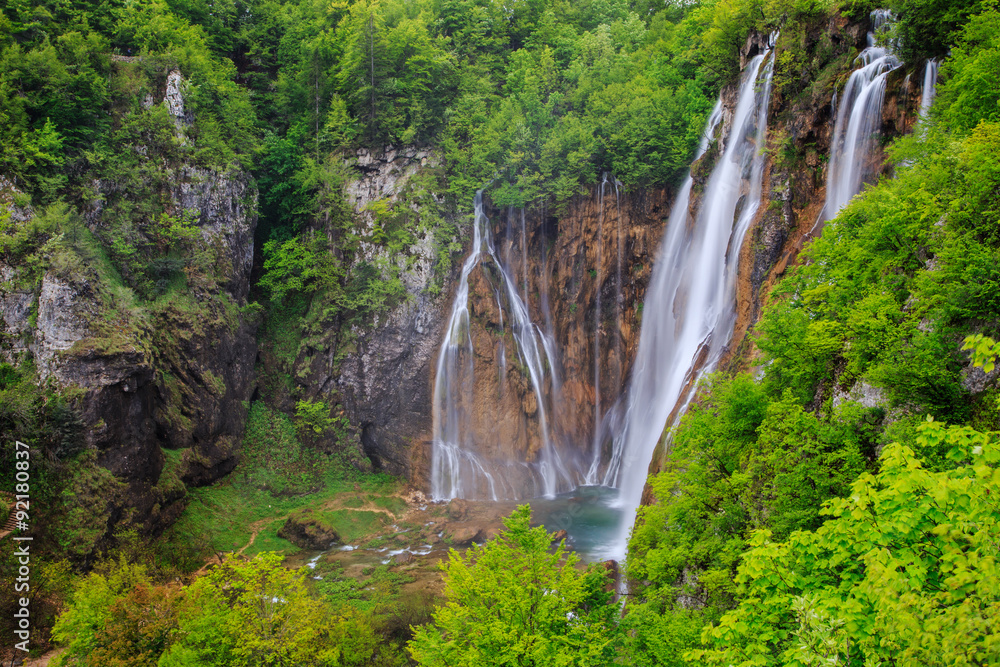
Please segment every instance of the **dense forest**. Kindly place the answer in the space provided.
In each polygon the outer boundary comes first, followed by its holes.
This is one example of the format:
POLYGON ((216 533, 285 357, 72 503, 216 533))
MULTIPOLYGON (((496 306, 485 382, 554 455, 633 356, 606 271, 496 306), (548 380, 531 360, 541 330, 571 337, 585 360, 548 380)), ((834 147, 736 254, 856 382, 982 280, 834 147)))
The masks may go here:
MULTIPOLYGON (((994 0, 583 0, 7 0, 0 9, 0 489, 15 493, 30 450, 31 657, 59 648, 50 665, 312 665, 1000 665, 1000 388, 1000 85, 1000 8, 994 0), (461 263, 473 196, 484 187, 495 206, 543 209, 558 218, 609 171, 628 189, 677 188, 688 172, 719 91, 739 78, 747 37, 777 33, 774 86, 781 108, 843 89, 857 50, 838 56, 824 33, 839 22, 862 24, 882 6, 897 18, 879 39, 894 49, 908 73, 939 60, 937 98, 914 132, 885 141, 886 169, 810 241, 769 293, 762 314, 727 366, 703 380, 697 398, 664 440, 670 450, 649 483, 617 585, 611 564, 586 564, 519 506, 490 540, 468 540, 432 573, 432 587, 382 560, 356 576, 337 565, 294 558, 323 529, 349 546, 397 523, 407 480, 368 451, 339 398, 308 389, 321 341, 331 341, 330 368, 354 351, 361 331, 386 325, 387 312, 410 299, 405 274, 417 261, 411 248, 426 242, 434 274, 425 290, 438 296, 461 263), (345 191, 358 158, 408 148, 433 156, 394 202, 378 201, 359 215, 345 191), (192 205, 199 183, 212 183, 212 203, 233 226, 211 231, 192 205), (236 350, 224 366, 203 361, 213 347, 236 350), (123 378, 124 394, 108 394, 97 377, 123 378), (71 357, 92 375, 58 370, 71 357), (29 341, 43 321, 49 347, 29 341), (58 344, 83 326, 86 339, 58 344)), ((17 644, 18 558, 10 536, 0 540, 3 645, 17 644)), ((827 156, 806 167, 806 149, 783 135, 759 148, 777 162, 822 174, 827 156)), ((16 665, 28 654, 15 648, 0 656, 16 665)), ((405 529, 429 536, 432 521, 405 529)))

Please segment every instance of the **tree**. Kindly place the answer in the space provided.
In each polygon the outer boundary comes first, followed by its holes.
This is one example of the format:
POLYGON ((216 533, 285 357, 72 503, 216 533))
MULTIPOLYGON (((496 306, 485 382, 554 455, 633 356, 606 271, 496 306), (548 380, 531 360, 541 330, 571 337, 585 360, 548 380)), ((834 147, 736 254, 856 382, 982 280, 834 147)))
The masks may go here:
POLYGON ((280 554, 264 553, 249 561, 231 558, 189 587, 178 614, 179 628, 173 643, 157 664, 161 667, 188 667, 225 665, 235 667, 267 665, 277 667, 334 667, 369 664, 378 644, 371 627, 360 613, 346 607, 336 612, 327 605, 309 596, 303 572, 289 570, 282 566, 280 554))
POLYGON ((851 497, 830 500, 822 511, 830 518, 819 530, 793 532, 785 542, 772 542, 768 531, 757 532, 737 576, 742 602, 702 635, 710 650, 692 652, 688 657, 704 664, 737 665, 885 664, 908 665, 986 665, 1000 662, 1000 638, 994 625, 1000 616, 1000 571, 997 567, 997 546, 1000 542, 1000 444, 995 435, 927 420, 920 427, 916 443, 926 450, 944 447, 954 468, 939 472, 928 471, 910 448, 895 443, 886 447, 881 457, 882 469, 878 475, 863 474, 853 484, 851 497))
POLYGON ((592 566, 585 571, 578 570, 578 558, 561 543, 550 553, 552 537, 543 527, 530 528, 530 506, 521 505, 504 521, 505 531, 482 546, 474 546, 463 556, 452 550, 448 562, 444 563, 446 604, 435 611, 432 623, 416 629, 408 648, 418 664, 430 666, 458 666, 607 665, 612 661, 624 637, 618 625, 618 608, 606 590, 609 582, 602 569, 592 566))

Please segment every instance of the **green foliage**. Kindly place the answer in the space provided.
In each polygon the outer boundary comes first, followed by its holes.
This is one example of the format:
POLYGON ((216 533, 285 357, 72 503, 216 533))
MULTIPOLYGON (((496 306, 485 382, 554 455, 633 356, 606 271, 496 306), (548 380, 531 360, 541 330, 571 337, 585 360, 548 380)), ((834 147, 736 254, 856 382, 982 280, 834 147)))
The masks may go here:
MULTIPOLYGON (((89 657, 97 651, 104 653, 108 647, 109 640, 114 641, 114 635, 105 632, 106 626, 113 620, 112 611, 118 601, 134 589, 149 586, 150 580, 146 566, 121 559, 105 572, 93 572, 78 582, 65 610, 58 618, 53 629, 53 637, 66 646, 66 651, 54 660, 54 667, 92 664, 89 657)), ((118 659, 125 657, 119 654, 118 659)))
POLYGON ((946 427, 938 422, 925 422, 918 437, 927 448, 945 442, 953 468, 939 473, 927 470, 909 448, 893 443, 883 453, 881 471, 875 476, 864 474, 853 483, 850 497, 828 502, 822 512, 830 518, 817 530, 792 533, 785 541, 773 542, 768 531, 757 532, 737 578, 744 601, 703 634, 708 650, 692 652, 691 658, 705 664, 744 665, 779 665, 839 664, 893 664, 908 665, 989 664, 1000 658, 1000 645, 991 626, 1000 609, 1000 579, 997 574, 995 542, 1000 536, 1000 518, 993 500, 1000 489, 1000 450, 995 437, 963 427, 946 427))
POLYGON ((53 661, 54 667, 87 667, 101 665, 121 667, 157 664, 163 667, 196 665, 241 667, 251 665, 316 666, 333 667, 369 664, 375 653, 377 641, 368 617, 347 605, 336 609, 309 593, 305 571, 286 570, 277 554, 263 554, 247 561, 229 558, 187 587, 160 584, 147 568, 121 556, 80 580, 68 605, 57 621, 52 634, 66 649, 53 661))
POLYGON ((943 64, 942 76, 950 77, 948 83, 942 87, 940 100, 936 102, 937 112, 947 125, 964 133, 973 129, 982 120, 997 122, 1000 118, 997 102, 1000 97, 995 88, 987 83, 988 78, 1000 73, 1000 40, 995 29, 1000 19, 1000 13, 994 4, 986 10, 972 18, 960 35, 951 55, 943 64))
POLYGON ((929 412, 960 422, 995 424, 994 392, 970 395, 962 382, 969 349, 974 365, 992 369, 1000 290, 996 200, 997 183, 995 91, 987 86, 998 20, 992 7, 967 21, 927 130, 897 142, 888 150, 898 165, 895 177, 867 190, 844 209, 806 249, 807 260, 782 281, 758 326, 760 382, 745 376, 712 380, 673 435, 673 449, 651 485, 658 502, 643 509, 630 544, 628 567, 635 595, 626 620, 633 627, 632 656, 644 664, 798 665, 867 664, 992 664, 997 649, 987 620, 996 614, 995 566, 987 545, 1000 517, 993 502, 997 455, 994 435, 916 418, 929 412), (700 642, 691 628, 704 623, 700 642), (873 408, 851 403, 855 395, 873 408))
POLYGON ((947 54, 954 41, 955 35, 972 15, 979 13, 985 4, 979 0, 894 0, 890 5, 899 18, 895 33, 900 41, 900 54, 909 62, 916 62, 924 58, 941 57, 947 54))
POLYGON ((360 615, 347 609, 334 613, 320 601, 311 597, 305 584, 305 573, 285 570, 276 554, 262 554, 247 562, 229 558, 207 576, 199 579, 186 591, 185 602, 179 609, 178 628, 174 641, 157 663, 162 667, 229 665, 236 667, 265 664, 273 665, 332 666, 367 664, 374 652, 376 641, 370 627, 360 615))
POLYGON ((995 362, 1000 353, 1000 345, 992 339, 981 334, 977 334, 966 337, 961 350, 971 350, 972 354, 972 361, 974 366, 982 368, 985 373, 990 373, 995 367, 995 362))
MULTIPOLYGON (((385 474, 362 474, 341 457, 325 454, 301 444, 292 418, 257 401, 251 405, 243 441, 241 462, 230 476, 211 487, 192 489, 188 492, 189 504, 181 518, 168 531, 166 543, 173 561, 186 568, 195 569, 215 554, 247 548, 246 554, 254 554, 267 548, 289 554, 298 551, 297 547, 275 535, 291 513, 308 508, 320 507, 347 492, 353 493, 356 487, 379 498, 393 494, 397 489, 397 480, 385 474), (260 531, 258 537, 253 539, 255 529, 260 531)), ((330 511, 323 514, 333 527, 346 538, 365 535, 378 528, 386 517, 382 513, 330 511)))
POLYGON ((329 415, 330 411, 329 407, 324 401, 320 401, 309 399, 297 401, 295 417, 300 428, 310 431, 315 434, 321 434, 325 431, 333 426, 335 420, 329 415))
POLYGON ((335 285, 341 270, 323 240, 315 236, 312 241, 296 238, 281 242, 274 240, 268 241, 263 248, 265 273, 259 282, 261 288, 268 290, 273 301, 280 302, 290 293, 306 294, 335 285))
MULTIPOLYGON (((276 494, 304 493, 319 485, 324 459, 318 452, 301 444, 291 419, 287 416, 266 406, 263 402, 255 401, 250 408, 242 448, 243 458, 241 466, 244 480, 253 485, 276 494)), ((308 428, 313 428, 320 414, 312 415, 313 421, 303 424, 308 428)), ((314 407, 326 408, 321 402, 314 404, 302 401, 314 407)))
POLYGON ((822 421, 802 409, 791 393, 769 403, 763 387, 744 374, 731 379, 713 378, 704 401, 692 407, 676 433, 672 450, 662 472, 650 480, 658 503, 640 508, 640 517, 630 542, 628 572, 638 592, 647 587, 647 595, 656 602, 664 590, 676 587, 675 595, 692 597, 712 609, 726 609, 733 601, 732 578, 746 548, 746 541, 751 531, 766 528, 779 535, 820 525, 819 507, 824 500, 846 493, 851 481, 865 468, 861 453, 865 426, 849 411, 830 421, 822 421), (697 579, 679 585, 685 572, 699 571, 697 579))
POLYGON ((509 665, 532 664, 603 665, 609 664, 623 638, 618 625, 618 609, 605 589, 609 582, 604 573, 593 566, 584 573, 576 568, 576 556, 561 544, 550 554, 551 536, 542 528, 530 528, 530 507, 524 504, 503 521, 507 530, 483 545, 473 547, 463 556, 453 551, 444 565, 447 603, 435 611, 432 623, 417 629, 408 649, 420 665, 509 665))
POLYGON ((115 502, 120 501, 126 485, 120 481, 107 469, 97 464, 95 451, 89 449, 70 464, 66 483, 61 493, 61 511, 64 520, 59 532, 61 552, 72 557, 82 558, 91 554, 108 532, 108 524, 115 502))

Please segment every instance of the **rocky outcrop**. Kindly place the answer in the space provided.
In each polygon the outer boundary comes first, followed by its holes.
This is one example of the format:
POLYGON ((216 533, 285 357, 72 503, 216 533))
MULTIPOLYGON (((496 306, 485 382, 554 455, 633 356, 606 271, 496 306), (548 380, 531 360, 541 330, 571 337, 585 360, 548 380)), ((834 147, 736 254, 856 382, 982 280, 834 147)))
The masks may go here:
POLYGON ((254 232, 257 220, 257 192, 250 175, 239 169, 220 171, 190 166, 184 166, 173 171, 169 179, 171 189, 169 195, 174 210, 194 217, 205 249, 213 251, 212 271, 223 289, 236 301, 244 302, 248 294, 254 254, 254 232))
MULTIPOLYGON (((184 486, 210 483, 230 471, 237 461, 248 401, 253 390, 254 328, 240 312, 249 290, 257 193, 248 174, 238 170, 218 171, 183 165, 173 168, 162 196, 168 214, 185 217, 200 234, 192 252, 200 257, 185 264, 185 288, 173 289, 166 298, 145 299, 119 283, 121 279, 73 241, 61 243, 61 258, 37 277, 29 266, 0 266, 0 360, 17 364, 31 357, 38 380, 62 389, 70 398, 84 425, 84 447, 97 452, 96 461, 128 487, 113 504, 109 526, 126 517, 154 533, 169 524, 181 510, 184 486), (165 459, 161 448, 183 449, 180 467, 163 476, 165 459)), ((94 182, 97 197, 83 212, 83 224, 99 239, 109 234, 103 205, 107 197, 129 197, 112 182, 94 182)), ((165 104, 182 125, 185 120, 180 76, 168 76, 165 104)), ((18 194, 8 182, 2 195, 15 223, 28 224, 35 212, 13 204, 18 194)), ((81 227, 74 236, 88 233, 81 227)))
MULTIPOLYGON (((361 250, 352 269, 357 271, 361 262, 385 275, 395 266, 406 294, 392 307, 367 321, 350 323, 343 331, 330 331, 305 345, 298 362, 309 369, 301 387, 308 396, 327 397, 342 406, 350 424, 349 442, 339 444, 362 452, 373 468, 408 477, 423 463, 413 461, 414 452, 420 453, 430 430, 430 386, 428 382, 440 343, 440 329, 447 314, 454 271, 439 269, 434 226, 422 220, 430 212, 411 201, 411 189, 415 175, 440 172, 440 158, 430 150, 391 147, 377 156, 363 149, 345 164, 357 175, 344 189, 362 232, 361 250), (404 208, 414 216, 407 226, 416 231, 413 243, 400 254, 391 257, 385 246, 376 242, 379 209, 404 208)), ((430 193, 431 204, 444 198, 430 193)))
POLYGON ((340 542, 340 537, 334 529, 324 524, 310 509, 306 509, 289 517, 277 533, 279 537, 286 539, 302 549, 315 550, 325 550, 340 542))
POLYGON ((150 334, 155 342, 157 377, 156 432, 163 447, 184 450, 180 475, 185 484, 199 486, 213 482, 231 471, 236 465, 249 400, 254 390, 254 362, 257 350, 254 325, 246 320, 238 309, 247 301, 253 257, 253 236, 256 219, 256 191, 244 172, 219 172, 189 167, 176 170, 170 195, 177 208, 196 219, 203 247, 212 253, 212 278, 192 281, 190 296, 162 302, 154 310, 150 334))

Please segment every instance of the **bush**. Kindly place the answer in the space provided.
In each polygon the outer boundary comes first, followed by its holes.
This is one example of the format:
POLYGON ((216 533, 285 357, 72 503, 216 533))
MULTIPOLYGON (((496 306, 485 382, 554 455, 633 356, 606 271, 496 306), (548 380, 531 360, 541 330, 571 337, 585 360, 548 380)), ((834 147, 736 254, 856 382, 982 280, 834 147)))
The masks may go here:
POLYGON ((546 664, 607 665, 612 661, 623 639, 618 624, 618 608, 607 589, 609 582, 605 573, 594 565, 585 572, 576 569, 577 557, 561 543, 552 554, 548 552, 553 537, 542 528, 530 528, 530 506, 522 505, 504 521, 505 531, 483 545, 475 545, 463 556, 452 550, 448 563, 444 563, 446 604, 434 611, 432 623, 417 629, 408 649, 420 665, 501 665, 546 664))

